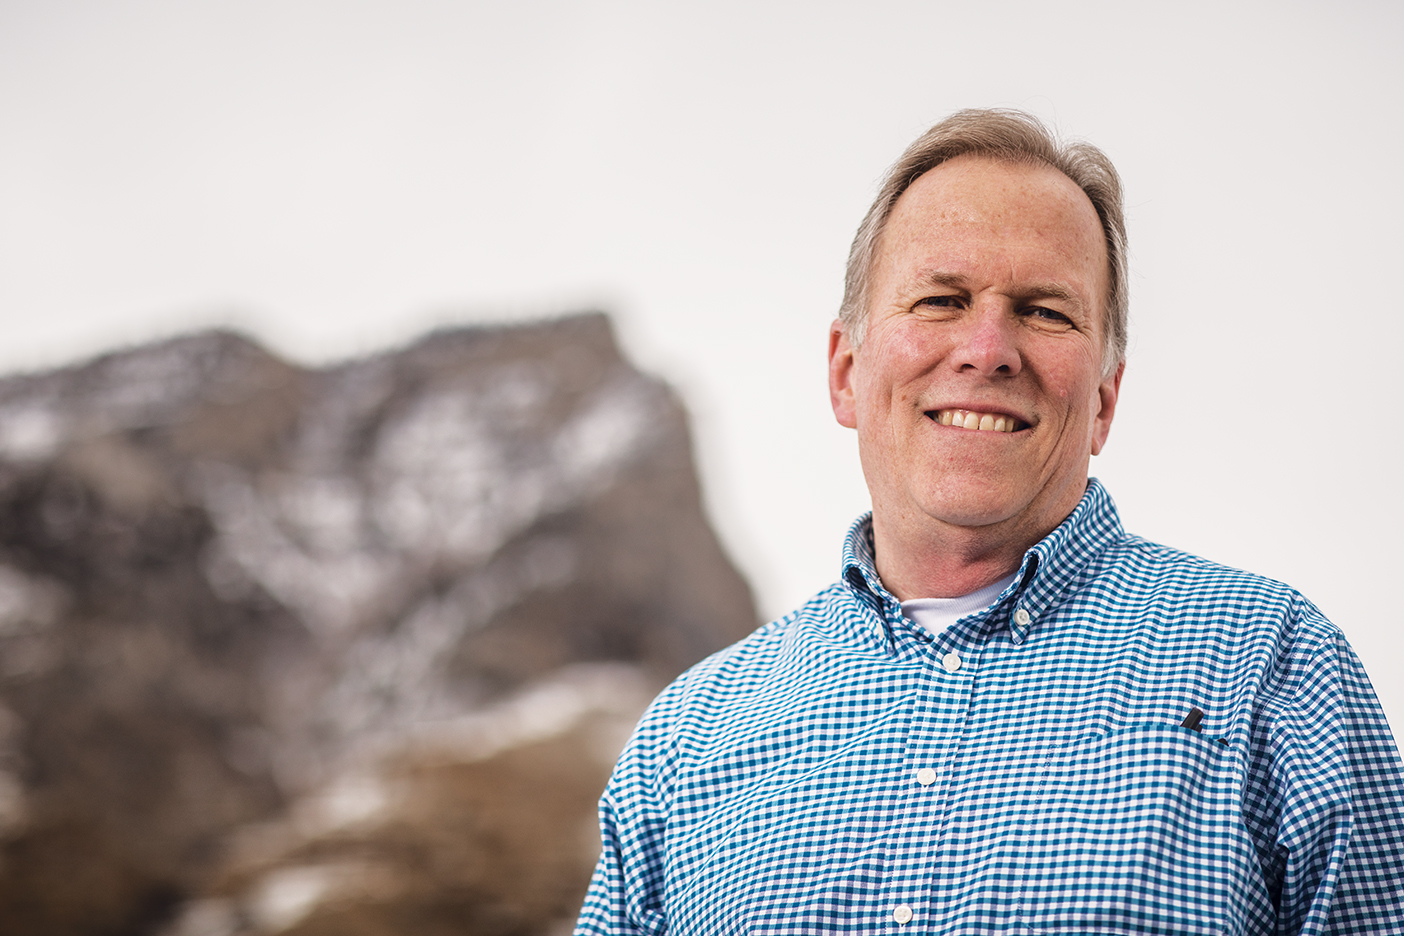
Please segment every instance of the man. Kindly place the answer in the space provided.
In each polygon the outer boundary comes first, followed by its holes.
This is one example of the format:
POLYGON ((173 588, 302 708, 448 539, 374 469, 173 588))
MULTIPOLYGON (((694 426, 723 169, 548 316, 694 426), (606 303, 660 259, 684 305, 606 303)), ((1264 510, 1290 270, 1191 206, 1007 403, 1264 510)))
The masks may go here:
POLYGON ((841 315, 830 331, 830 392, 837 421, 855 430, 873 509, 847 536, 842 579, 795 612, 688 671, 654 702, 625 751, 601 802, 603 851, 579 925, 579 933, 1404 933, 1404 769, 1367 677, 1339 631, 1288 587, 1125 535, 1108 493, 1088 475, 1089 459, 1106 444, 1122 377, 1126 327, 1126 253, 1119 178, 1095 147, 1059 145, 1033 117, 1010 111, 965 111, 937 124, 893 168, 854 243, 841 315))

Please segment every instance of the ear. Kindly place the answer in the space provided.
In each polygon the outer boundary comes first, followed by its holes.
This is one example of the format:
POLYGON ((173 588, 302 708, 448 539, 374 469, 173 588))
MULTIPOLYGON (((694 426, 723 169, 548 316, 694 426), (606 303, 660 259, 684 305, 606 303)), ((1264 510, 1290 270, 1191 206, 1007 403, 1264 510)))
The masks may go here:
POLYGON ((1099 455, 1106 443, 1115 411, 1125 365, 1123 361, 1117 368, 1114 374, 1103 381, 1098 388, 1100 407, 1094 421, 1091 451, 1092 456, 1099 455))
POLYGON ((835 319, 829 329, 829 384, 831 404, 836 420, 846 428, 857 428, 856 407, 852 383, 854 363, 854 351, 845 327, 841 320, 835 319))

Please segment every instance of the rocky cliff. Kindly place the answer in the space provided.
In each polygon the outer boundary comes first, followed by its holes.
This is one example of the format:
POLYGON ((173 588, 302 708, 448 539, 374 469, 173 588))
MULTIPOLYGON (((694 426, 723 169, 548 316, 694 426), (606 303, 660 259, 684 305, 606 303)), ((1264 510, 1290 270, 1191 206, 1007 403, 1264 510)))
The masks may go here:
POLYGON ((584 315, 546 324, 439 332, 405 349, 325 369, 299 369, 233 333, 206 333, 106 356, 72 368, 0 380, 0 933, 38 936, 548 933, 569 927, 594 861, 594 804, 618 747, 648 697, 672 674, 756 625, 749 589, 723 554, 702 513, 684 415, 673 394, 623 361, 603 315, 584 315))

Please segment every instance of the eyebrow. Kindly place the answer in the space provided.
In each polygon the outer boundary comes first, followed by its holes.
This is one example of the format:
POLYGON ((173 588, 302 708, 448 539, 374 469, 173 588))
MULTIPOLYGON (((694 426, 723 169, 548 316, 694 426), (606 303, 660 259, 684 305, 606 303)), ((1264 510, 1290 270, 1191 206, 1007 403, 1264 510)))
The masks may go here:
MULTIPOLYGON (((1045 298, 1061 300, 1081 306, 1083 302, 1081 297, 1064 285, 1053 282, 1038 282, 1027 285, 1019 291, 1019 298, 1045 298)), ((961 274, 934 269, 923 274, 921 278, 932 285, 960 289, 965 289, 967 282, 966 277, 961 274)))

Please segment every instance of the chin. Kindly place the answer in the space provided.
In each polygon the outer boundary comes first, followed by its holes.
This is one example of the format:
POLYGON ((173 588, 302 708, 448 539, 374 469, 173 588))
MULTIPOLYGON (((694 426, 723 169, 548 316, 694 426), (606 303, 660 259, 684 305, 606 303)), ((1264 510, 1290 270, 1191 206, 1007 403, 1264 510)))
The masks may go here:
POLYGON ((989 526, 1003 522, 1017 515, 1028 503, 1003 491, 976 490, 961 493, 947 492, 945 496, 934 498, 927 503, 925 512, 934 518, 953 525, 967 527, 989 526))

